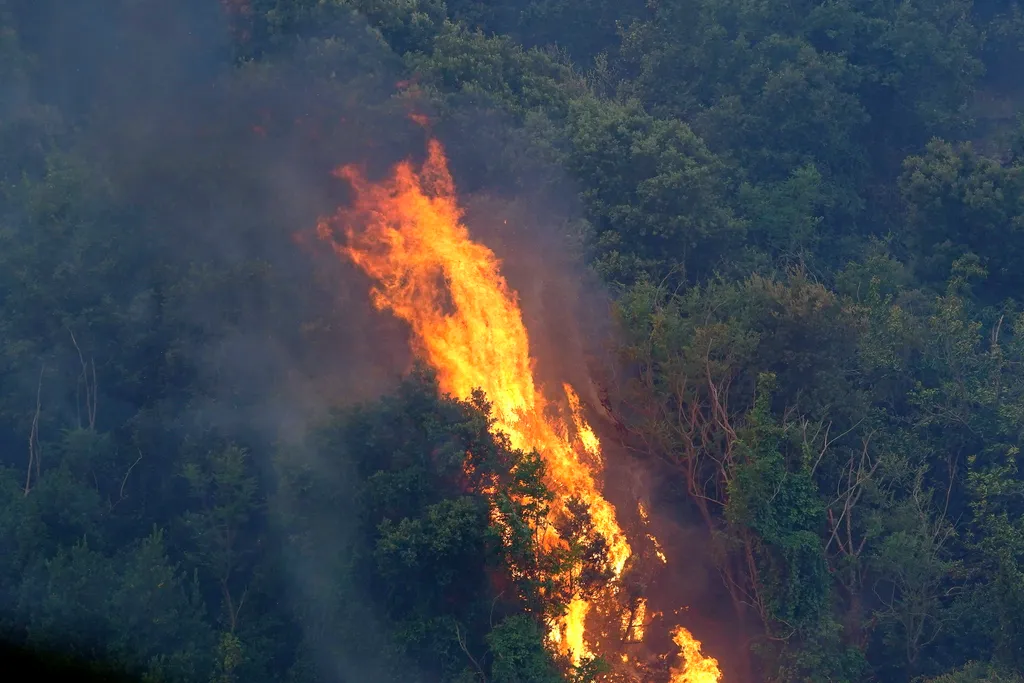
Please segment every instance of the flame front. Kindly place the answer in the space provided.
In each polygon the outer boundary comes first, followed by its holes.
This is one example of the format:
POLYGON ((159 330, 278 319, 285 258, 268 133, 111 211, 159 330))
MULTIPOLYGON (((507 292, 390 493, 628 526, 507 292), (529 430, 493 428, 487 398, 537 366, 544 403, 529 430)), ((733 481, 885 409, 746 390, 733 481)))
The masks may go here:
POLYGON ((701 654, 701 643, 693 637, 689 631, 682 627, 677 627, 673 633, 673 641, 680 649, 681 664, 672 669, 669 683, 717 683, 722 676, 716 659, 701 654))
MULTIPOLYGON (((441 144, 431 139, 426 161, 418 173, 408 160, 397 165, 389 179, 371 184, 357 168, 348 165, 336 171, 354 190, 353 205, 318 223, 318 234, 340 254, 354 262, 373 279, 372 298, 377 309, 388 310, 410 325, 415 352, 435 369, 441 390, 466 400, 476 388, 483 390, 492 405, 494 428, 506 434, 513 448, 539 452, 546 465, 547 484, 556 495, 550 511, 551 522, 566 511, 566 500, 577 499, 587 504, 594 528, 606 541, 613 578, 608 587, 613 594, 632 550, 616 518, 615 508, 601 495, 598 478, 601 466, 600 441, 585 419, 576 392, 567 384, 563 386, 570 414, 567 420, 557 418, 535 381, 528 335, 516 295, 500 273, 500 262, 489 248, 470 239, 441 144), (347 235, 345 244, 337 240, 338 231, 347 235)), ((567 614, 551 629, 550 642, 577 663, 591 654, 585 639, 586 619, 592 605, 578 595, 569 603, 567 614)), ((564 543, 550 525, 540 538, 547 548, 564 543)), ((629 630, 642 637, 643 623, 637 623, 629 630)), ((683 681, 706 683, 706 679, 679 678, 683 681)), ((692 654, 684 650, 688 663, 692 654)))
MULTIPOLYGON (((575 391, 565 386, 577 438, 572 440, 566 424, 549 416, 549 406, 534 379, 527 332, 516 296, 500 273, 499 261, 490 249, 471 240, 463 221, 441 144, 431 140, 423 170, 417 174, 409 161, 399 164, 389 181, 371 185, 355 167, 343 167, 337 173, 355 189, 354 206, 319 224, 318 233, 370 275, 376 283, 372 291, 373 302, 409 323, 417 352, 436 370, 441 390, 466 400, 476 388, 482 389, 493 406, 494 427, 507 435, 513 448, 538 451, 545 462, 549 486, 558 494, 552 513, 557 516, 565 499, 578 498, 587 504, 595 527, 607 543, 613 573, 619 576, 632 552, 611 505, 600 493, 595 471, 581 458, 581 453, 599 454, 599 441, 582 415, 575 391), (340 224, 347 236, 346 246, 334 242, 334 226, 340 224)), ((551 635, 561 650, 577 661, 589 652, 583 638, 589 603, 577 597, 569 606, 568 614, 551 635)))

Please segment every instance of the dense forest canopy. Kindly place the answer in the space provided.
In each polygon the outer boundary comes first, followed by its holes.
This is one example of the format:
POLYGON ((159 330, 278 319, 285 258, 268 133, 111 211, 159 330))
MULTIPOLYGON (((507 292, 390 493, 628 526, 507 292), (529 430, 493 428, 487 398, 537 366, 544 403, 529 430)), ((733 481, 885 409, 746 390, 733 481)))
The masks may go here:
POLYGON ((626 598, 683 599, 678 619, 721 664, 723 682, 1022 682, 1024 634, 1024 13, 1017 0, 783 0, 508 0, 0 0, 0 636, 11 645, 45 648, 149 681, 538 683, 616 681, 707 683, 674 654, 666 626, 647 661, 637 661, 632 625, 588 657, 573 657, 550 642, 550 624, 615 580, 626 598), (367 275, 316 237, 317 222, 354 202, 353 189, 332 172, 347 163, 378 180, 405 158, 422 159, 427 138, 443 143, 470 233, 497 253, 529 327, 539 382, 573 384, 605 447, 608 498, 634 476, 678 573, 648 582, 643 557, 617 569, 593 505, 558 495, 550 459, 501 433, 502 407, 483 391, 453 396, 402 320, 374 308, 367 275), (535 533, 554 508, 564 511, 556 549, 535 533))

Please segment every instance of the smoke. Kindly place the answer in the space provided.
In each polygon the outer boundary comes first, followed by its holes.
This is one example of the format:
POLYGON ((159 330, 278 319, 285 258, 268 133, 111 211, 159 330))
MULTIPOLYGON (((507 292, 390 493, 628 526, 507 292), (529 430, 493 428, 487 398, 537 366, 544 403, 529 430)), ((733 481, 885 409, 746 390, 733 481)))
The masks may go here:
MULTIPOLYGON (((328 611, 336 568, 344 565, 350 512, 348 477, 306 440, 310 428, 332 406, 373 397, 389 389, 411 363, 407 333, 400 321, 372 309, 365 275, 306 237, 319 219, 347 201, 347 187, 330 173, 339 166, 356 162, 377 178, 400 159, 422 153, 425 132, 407 118, 409 104, 395 92, 404 76, 400 59, 355 15, 330 29, 331 39, 306 41, 266 61, 233 65, 229 26, 214 0, 95 0, 83 4, 50 0, 7 0, 24 51, 37 57, 27 68, 31 85, 14 79, 0 88, 4 132, 28 125, 47 127, 46 143, 93 176, 71 186, 96 197, 99 208, 44 245, 54 263, 117 261, 85 288, 123 303, 134 327, 173 330, 174 340, 113 341, 104 327, 77 330, 81 347, 103 367, 114 364, 130 343, 163 349, 181 386, 199 394, 167 399, 181 415, 182 437, 197 425, 256 444, 268 475, 277 474, 268 454, 277 450, 285 469, 305 469, 337 492, 310 528, 306 553, 287 554, 297 609, 322 649, 314 654, 328 673, 342 680, 375 680, 372 652, 359 656, 337 641, 338 619, 328 611)), ((574 385, 592 415, 610 420, 601 403, 615 365, 607 350, 612 338, 607 293, 582 263, 583 223, 574 185, 522 129, 493 114, 466 106, 435 131, 448 149, 470 232, 503 260, 503 273, 520 297, 539 377, 553 398, 564 381, 574 385)), ((694 558, 699 539, 677 520, 688 517, 683 503, 660 498, 656 482, 665 480, 618 448, 603 430, 614 503, 625 512, 641 497, 670 512, 654 516, 655 530, 673 558, 694 558)), ((68 419, 76 410, 77 358, 66 345, 46 351, 63 359, 48 411, 68 419)), ((677 562, 667 584, 677 604, 693 603, 706 594, 708 566, 677 562)), ((129 414, 139 395, 101 395, 101 421, 129 414)), ((45 172, 36 149, 15 150, 2 164, 7 177, 15 167, 45 172)), ((281 497, 275 511, 281 524, 311 504, 281 497)), ((25 244, 42 238, 26 218, 14 238, 25 244)), ((346 607, 372 629, 373 612, 356 600, 346 607)), ((38 366, 25 371, 25 393, 34 399, 38 366)))
MULTIPOLYGON (((4 199, 3 270, 15 272, 19 253, 42 254, 44 270, 30 275, 60 291, 63 299, 32 311, 46 330, 72 329, 86 358, 97 361, 100 430, 118 429, 163 384, 162 415, 175 415, 181 441, 199 429, 249 443, 266 473, 273 474, 272 452, 279 451, 335 487, 340 499, 327 502, 311 530, 311 553, 287 555, 296 612, 309 615, 316 605, 331 605, 330 573, 342 563, 351 516, 346 514, 347 475, 303 443, 309 428, 330 406, 376 396, 390 387, 409 362, 404 333, 396 322, 371 310, 364 280, 351 268, 295 239, 346 199, 346 188, 330 174, 337 165, 361 161, 379 173, 416 147, 422 136, 394 95, 401 62, 356 16, 333 27, 331 40, 306 41, 264 62, 233 65, 229 28, 216 0, 96 0, 86 3, 11 0, 0 4, 0 18, 11 21, 23 52, 34 57, 0 86, 0 130, 5 144, 0 175, 13 181, 25 172, 42 187, 37 216, 4 199), (130 354, 150 354, 156 376, 140 378, 136 391, 112 390, 110 376, 130 354), (126 312, 128 319, 95 321, 87 312, 105 307, 126 312)), ((54 347, 32 350, 50 363, 43 394, 49 429, 74 422, 79 359, 67 336, 52 333, 54 347)), ((333 679, 374 681, 372 657, 326 648, 313 654, 333 679)), ((170 450, 166 423, 157 428, 137 422, 133 425, 140 450, 149 456, 170 450)), ((25 403, 34 405, 39 363, 23 370, 25 403)), ((274 520, 285 524, 293 502, 281 499, 274 520)), ((334 617, 322 615, 309 623, 329 631, 334 617)), ((368 609, 354 601, 343 609, 368 609)))
MULTIPOLYGON (((293 238, 344 199, 344 188, 329 175, 337 164, 370 159, 387 166, 402 155, 414 130, 392 99, 397 59, 357 23, 336 27, 337 41, 306 44, 271 62, 237 67, 229 63, 227 29, 216 2, 104 1, 67 13, 63 4, 39 3, 30 25, 47 27, 45 34, 28 36, 40 52, 38 97, 57 106, 74 132, 75 153, 106 177, 121 213, 114 226, 95 225, 96 230, 111 230, 112 248, 136 249, 135 282, 122 284, 140 293, 164 286, 184 274, 186 285, 159 291, 166 309, 196 342, 184 355, 201 359, 198 370, 209 397, 276 416, 293 409, 307 411, 306 397, 341 399, 335 387, 367 396, 394 360, 380 342, 387 323, 371 313, 361 284, 348 274, 335 272, 329 282, 312 266, 310 254, 293 238)), ((268 424, 245 413, 223 419, 268 424)))
MULTIPOLYGON (((336 23, 330 40, 310 41, 269 61, 240 67, 227 65, 228 31, 221 14, 204 0, 189 0, 187 12, 164 0, 103 0, 120 11, 86 43, 103 45, 93 53, 60 28, 50 40, 94 78, 90 97, 77 77, 51 91, 90 122, 85 153, 99 164, 133 207, 155 259, 184 268, 243 270, 261 264, 247 292, 219 291, 216 281, 180 294, 184 322, 204 330, 223 328, 215 345, 204 339, 194 353, 204 359, 202 371, 212 398, 237 404, 243 396, 245 409, 218 420, 273 425, 290 412, 306 417, 326 405, 372 397, 390 386, 411 363, 404 325, 372 309, 362 272, 306 238, 318 219, 348 201, 348 186, 331 174, 339 166, 357 162, 372 178, 385 174, 398 160, 422 153, 426 134, 408 119, 409 103, 395 88, 404 75, 402 62, 356 14, 336 23), (251 410, 279 420, 252 420, 251 410), (124 59, 140 49, 145 58, 124 59)), ((597 278, 582 265, 582 224, 573 183, 534 144, 525 131, 495 113, 464 104, 436 131, 449 149, 472 235, 496 251, 510 284, 519 294, 542 379, 554 387, 569 380, 593 407, 600 405, 592 374, 609 365, 605 347, 611 338, 606 295, 597 278)), ((56 26, 75 26, 74 16, 56 26)))
POLYGON ((560 396, 563 381, 573 385, 590 408, 602 411, 596 374, 609 361, 606 352, 612 339, 608 300, 598 279, 585 268, 579 250, 581 225, 540 196, 522 195, 511 200, 483 193, 465 199, 466 222, 474 239, 483 243, 493 250, 502 263, 501 272, 517 295, 530 337, 531 352, 537 363, 535 373, 551 395, 560 396))
POLYGON ((431 131, 443 141, 471 237, 491 249, 501 262, 501 272, 517 295, 530 337, 531 354, 537 362, 536 374, 550 395, 560 396, 562 382, 572 383, 589 409, 597 416, 607 419, 600 397, 601 389, 607 389, 616 364, 609 351, 614 340, 608 293, 597 275, 585 265, 585 240, 590 227, 584 219, 577 183, 565 172, 550 142, 551 130, 533 130, 492 109, 484 109, 470 96, 451 98, 444 120, 431 131))
POLYGON ((604 494, 616 508, 617 518, 630 537, 637 564, 624 578, 627 585, 634 585, 648 601, 649 614, 654 614, 643 643, 627 646, 630 656, 657 667, 663 654, 677 651, 670 634, 676 625, 686 626, 703 644, 705 653, 718 657, 727 680, 744 678, 740 662, 747 661, 746 638, 740 633, 730 597, 711 551, 714 542, 687 492, 679 471, 621 431, 622 426, 609 411, 626 398, 621 361, 613 353, 617 342, 611 310, 611 294, 593 271, 585 267, 585 239, 587 230, 575 183, 517 129, 489 113, 473 119, 468 109, 462 112, 456 144, 447 146, 471 235, 491 248, 502 261, 502 273, 519 297, 537 366, 536 374, 550 397, 558 399, 563 381, 577 389, 602 443, 604 494), (668 559, 667 565, 657 560, 644 540, 648 531, 657 538, 668 559), (496 163, 494 149, 517 149, 514 160, 496 163), (650 526, 645 528, 636 507, 641 502, 649 514, 650 526), (466 144, 466 140, 502 140, 494 146, 466 144))
MULTIPOLYGON (((333 38, 304 41, 264 61, 234 65, 229 25, 215 0, 97 0, 69 5, 55 0, 7 0, 23 51, 34 56, 24 83, 3 87, 4 112, 39 128, 47 111, 45 146, 5 160, 7 178, 16 175, 15 163, 41 178, 54 169, 42 160, 49 149, 67 166, 69 202, 89 209, 61 230, 22 220, 13 239, 47 252, 53 264, 81 263, 82 296, 71 303, 84 310, 107 297, 132 315, 127 328, 158 330, 172 338, 117 339, 119 324, 102 327, 71 321, 83 353, 99 366, 101 428, 119 428, 148 397, 145 378, 134 396, 113 393, 103 373, 127 354, 150 348, 169 388, 161 414, 174 415, 179 439, 210 432, 249 444, 268 477, 311 475, 335 496, 315 501, 290 499, 284 486, 274 502, 273 521, 284 530, 296 516, 305 516, 303 546, 290 548, 281 558, 291 578, 293 606, 316 649, 311 655, 329 679, 373 681, 379 677, 375 653, 343 633, 356 620, 370 634, 375 614, 359 597, 334 594, 346 561, 353 513, 349 474, 309 441, 310 429, 333 406, 373 397, 390 389, 411 363, 407 332, 400 321, 372 309, 366 277, 309 236, 318 219, 348 201, 348 189, 331 171, 353 162, 378 178, 400 159, 423 152, 425 132, 408 118, 408 99, 398 95, 395 84, 404 78, 401 61, 357 15, 342 20, 327 32, 333 38)), ((511 285, 519 292, 541 378, 553 391, 568 380, 592 406, 599 405, 587 356, 599 356, 606 310, 579 259, 579 222, 572 220, 574 190, 555 165, 532 153, 525 133, 501 119, 468 107, 436 132, 450 150, 460 194, 468 196, 467 222, 474 237, 498 252, 511 285)), ((65 342, 42 352, 60 358, 60 371, 47 375, 47 412, 58 425, 76 414, 78 355, 65 342)), ((166 424, 135 426, 139 449, 149 455, 170 451, 166 424)), ((38 366, 24 371, 25 400, 34 400, 38 366)))
POLYGON ((728 679, 741 675, 732 663, 744 660, 745 639, 722 625, 735 623, 731 600, 709 549, 713 543, 680 478, 679 471, 631 442, 609 409, 624 396, 617 384, 621 371, 613 350, 616 343, 609 291, 585 265, 584 241, 588 227, 577 202, 578 187, 513 127, 501 123, 492 113, 475 118, 463 110, 457 135, 447 151, 471 236, 491 248, 502 262, 502 273, 518 296, 527 327, 537 376, 549 397, 558 400, 563 382, 571 383, 584 401, 587 415, 602 441, 604 494, 614 505, 619 522, 630 537, 636 563, 623 579, 648 600, 649 614, 656 615, 647 626, 644 643, 625 646, 632 659, 658 668, 665 653, 676 652, 670 633, 678 624, 689 628, 703 643, 705 652, 719 657, 728 679), (661 563, 645 539, 648 531, 657 538, 669 561, 661 563), (508 147, 519 151, 506 169, 492 158, 508 147), (645 527, 638 512, 638 501, 649 511, 650 527, 645 527), (502 144, 470 146, 465 140, 502 140, 502 144))

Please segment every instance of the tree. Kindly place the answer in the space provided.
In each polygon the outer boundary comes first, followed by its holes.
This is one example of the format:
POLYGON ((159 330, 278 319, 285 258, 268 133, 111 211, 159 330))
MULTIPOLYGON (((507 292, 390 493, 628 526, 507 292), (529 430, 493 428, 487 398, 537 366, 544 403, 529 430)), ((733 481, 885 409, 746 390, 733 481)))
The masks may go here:
MULTIPOLYGON (((359 608, 351 614, 337 613, 341 633, 363 633, 391 656, 382 666, 397 680, 417 675, 515 680, 527 670, 557 671, 544 647, 540 625, 559 610, 560 587, 552 583, 565 557, 545 557, 537 544, 538 524, 544 519, 550 495, 540 483, 543 470, 539 457, 510 450, 505 438, 490 433, 489 405, 479 393, 469 403, 438 395, 436 380, 423 370, 402 381, 395 394, 335 415, 319 432, 316 450, 321 457, 353 475, 355 507, 349 561, 336 567, 346 576, 339 599, 364 593, 382 616, 379 633, 368 633, 359 608), (541 588, 548 599, 538 601, 541 588)), ((290 494, 298 528, 315 535, 314 519, 325 511, 319 503, 325 491, 308 479, 309 492, 300 499, 290 494)), ((308 562, 316 561, 313 547, 306 547, 308 562)), ((335 602, 332 609, 349 609, 344 602, 335 602)))
POLYGON ((969 143, 955 145, 941 140, 932 140, 923 155, 907 157, 899 182, 900 189, 908 210, 907 240, 914 252, 917 271, 925 281, 944 280, 955 260, 967 255, 978 256, 989 277, 978 292, 991 301, 998 300, 1007 289, 1017 287, 1021 260, 1017 235, 1024 227, 1024 169, 1017 166, 1007 166, 978 154, 969 143))
POLYGON ((146 673, 159 679, 185 681, 207 677, 211 663, 207 655, 212 649, 212 634, 204 620, 195 589, 177 569, 167 561, 161 533, 156 532, 148 538, 114 556, 106 556, 89 548, 86 542, 62 549, 25 579, 21 591, 21 607, 29 620, 28 641, 36 645, 55 646, 60 639, 65 650, 91 660, 108 660, 136 674, 146 673))
POLYGON ((594 230, 593 249, 597 269, 608 281, 628 284, 647 277, 657 280, 675 271, 681 271, 682 279, 693 282, 709 274, 726 251, 741 241, 745 225, 731 213, 721 194, 723 166, 686 124, 676 120, 655 119, 636 104, 617 105, 586 98, 574 101, 570 115, 570 167, 586 188, 582 194, 594 230))

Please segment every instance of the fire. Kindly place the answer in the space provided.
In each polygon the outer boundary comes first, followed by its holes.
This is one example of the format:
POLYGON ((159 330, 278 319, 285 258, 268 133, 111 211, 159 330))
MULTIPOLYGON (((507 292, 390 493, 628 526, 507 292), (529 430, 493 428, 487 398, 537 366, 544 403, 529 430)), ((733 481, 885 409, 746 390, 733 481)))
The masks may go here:
MULTIPOLYGON (((587 503, 595 527, 607 543, 613 573, 620 575, 632 551, 617 521, 614 508, 600 493, 595 470, 583 460, 583 454, 599 454, 599 441, 581 413, 578 397, 568 384, 564 387, 576 429, 576 439, 571 438, 566 423, 550 416, 550 406, 534 380, 528 336, 516 296, 500 273, 500 262, 488 248, 471 240, 455 196, 455 190, 440 143, 431 140, 425 165, 418 175, 408 161, 398 165, 390 181, 372 185, 351 165, 337 171, 355 190, 354 206, 319 224, 318 233, 369 274, 376 283, 372 291, 373 302, 379 309, 387 309, 410 325, 417 352, 435 368, 441 389, 467 399, 475 388, 482 389, 492 404, 496 428, 507 435, 513 448, 538 451, 545 460, 549 484, 559 496, 551 514, 562 514, 564 500, 575 497, 587 503), (348 245, 338 245, 333 238, 336 223, 344 227, 348 245)), ((589 603, 577 597, 552 636, 576 660, 589 653, 583 638, 589 603)))
POLYGON ((408 118, 418 125, 425 128, 429 126, 430 122, 429 118, 425 115, 415 112, 411 112, 408 116, 408 118))
POLYGON ((673 641, 680 649, 680 655, 683 660, 679 666, 672 669, 669 683, 717 683, 722 676, 716 659, 702 655, 700 641, 696 640, 689 631, 682 627, 677 627, 673 634, 673 641))
MULTIPOLYGON (((633 550, 617 520, 615 508, 601 494, 599 480, 602 465, 599 439, 584 417, 579 398, 570 385, 562 385, 570 416, 562 419, 536 383, 528 336, 516 294, 500 273, 500 262, 492 251, 469 237, 441 143, 430 139, 427 158, 419 172, 409 160, 398 164, 389 179, 371 184, 355 166, 344 166, 335 173, 354 189, 353 205, 318 223, 318 235, 367 273, 373 280, 372 301, 379 310, 387 310, 410 325, 415 352, 435 369, 441 390, 464 399, 480 388, 491 402, 495 429, 505 434, 515 449, 536 450, 545 461, 547 484, 556 495, 550 513, 553 522, 566 512, 570 498, 586 503, 595 529, 606 542, 612 574, 609 590, 612 594, 633 550), (344 232, 344 244, 336 237, 344 232)), ((577 663, 591 654, 585 635, 591 604, 579 595, 571 600, 566 613, 548 634, 552 645, 577 663)), ((549 548, 565 543, 550 526, 541 540, 549 548)), ((633 634, 643 636, 643 623, 630 624, 633 634)))
POLYGON ((642 642, 645 634, 645 623, 647 619, 647 600, 642 598, 638 602, 634 610, 623 612, 622 623, 626 636, 627 640, 634 642, 642 642))
MULTIPOLYGON (((652 533, 647 532, 646 536, 652 544, 654 548, 655 554, 663 564, 667 564, 667 558, 657 538, 652 533)), ((645 526, 649 526, 649 517, 645 507, 642 502, 638 502, 638 513, 645 526)))
POLYGON ((565 392, 569 403, 573 421, 577 432, 578 437, 585 451, 600 462, 600 443, 596 435, 593 430, 585 420, 582 415, 581 405, 578 396, 569 384, 564 384, 563 388, 565 392))

